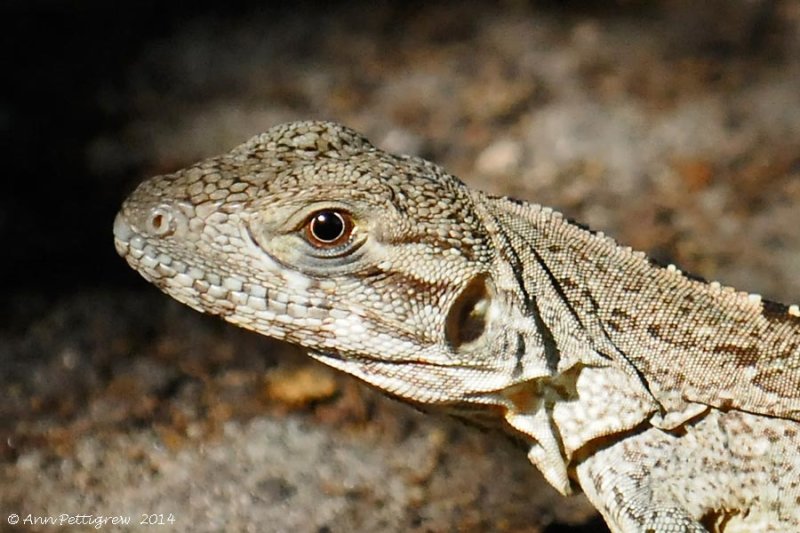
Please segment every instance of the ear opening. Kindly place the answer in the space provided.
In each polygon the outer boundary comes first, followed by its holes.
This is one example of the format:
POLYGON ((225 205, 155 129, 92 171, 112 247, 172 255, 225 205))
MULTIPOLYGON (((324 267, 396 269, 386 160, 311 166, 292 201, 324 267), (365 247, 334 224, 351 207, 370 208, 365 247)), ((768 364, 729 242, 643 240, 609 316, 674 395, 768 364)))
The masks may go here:
POLYGON ((482 274, 472 278, 455 300, 448 313, 445 328, 445 338, 455 352, 464 351, 474 344, 481 338, 488 328, 488 314, 493 295, 493 291, 487 275, 482 274))

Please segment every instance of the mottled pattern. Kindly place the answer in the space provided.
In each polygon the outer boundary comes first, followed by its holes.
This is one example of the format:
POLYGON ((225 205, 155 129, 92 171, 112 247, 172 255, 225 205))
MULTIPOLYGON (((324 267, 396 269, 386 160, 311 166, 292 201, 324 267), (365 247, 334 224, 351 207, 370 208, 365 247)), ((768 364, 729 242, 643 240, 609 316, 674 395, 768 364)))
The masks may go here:
POLYGON ((547 279, 527 279, 526 284, 551 284, 558 289, 582 323, 590 332, 596 348, 610 355, 618 354, 645 376, 650 390, 667 411, 680 411, 691 401, 723 408, 734 408, 755 413, 800 420, 800 320, 784 305, 780 314, 776 313, 775 304, 766 307, 759 297, 710 283, 689 279, 673 266, 662 268, 651 264, 641 254, 619 246, 612 240, 599 234, 591 237, 581 228, 564 222, 560 214, 535 206, 510 206, 502 200, 494 202, 494 213, 508 233, 517 233, 549 275, 547 279))
POLYGON ((548 208, 474 192, 431 162, 382 152, 352 130, 327 122, 303 122, 281 125, 233 150, 177 173, 147 180, 128 198, 115 222, 115 244, 120 254, 147 279, 178 300, 246 328, 304 346, 312 356, 404 400, 489 424, 498 423, 529 442, 529 458, 564 495, 583 489, 614 531, 800 531, 800 309, 761 301, 759 297, 686 277, 674 267, 655 266, 644 256, 567 221, 548 208), (316 239, 312 222, 320 214, 342 221, 340 239, 316 239))
POLYGON ((599 451, 578 466, 577 471, 585 490, 593 502, 604 501, 599 508, 608 521, 624 531, 637 531, 650 528, 654 531, 686 531, 670 522, 691 525, 700 516, 703 526, 728 532, 772 531, 777 532, 796 531, 800 514, 800 479, 797 474, 800 464, 797 445, 800 434, 798 424, 789 420, 772 419, 735 411, 723 412, 711 409, 707 414, 677 433, 650 428, 599 451))

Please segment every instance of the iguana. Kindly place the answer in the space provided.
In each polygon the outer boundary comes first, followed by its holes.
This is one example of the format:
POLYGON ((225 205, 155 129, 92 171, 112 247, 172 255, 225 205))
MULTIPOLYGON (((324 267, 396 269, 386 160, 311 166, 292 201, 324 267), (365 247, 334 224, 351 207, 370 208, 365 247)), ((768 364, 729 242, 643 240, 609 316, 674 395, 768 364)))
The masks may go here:
POLYGON ((475 191, 436 165, 420 158, 387 154, 354 131, 335 123, 310 121, 279 125, 227 153, 142 183, 125 202, 114 223, 115 248, 142 276, 182 303, 256 332, 302 346, 316 359, 352 375, 397 398, 425 408, 435 407, 479 423, 500 425, 527 442, 529 459, 558 491, 566 495, 582 490, 615 532, 800 531, 800 309, 690 277, 673 266, 663 267, 607 237, 571 222, 550 208, 475 191))

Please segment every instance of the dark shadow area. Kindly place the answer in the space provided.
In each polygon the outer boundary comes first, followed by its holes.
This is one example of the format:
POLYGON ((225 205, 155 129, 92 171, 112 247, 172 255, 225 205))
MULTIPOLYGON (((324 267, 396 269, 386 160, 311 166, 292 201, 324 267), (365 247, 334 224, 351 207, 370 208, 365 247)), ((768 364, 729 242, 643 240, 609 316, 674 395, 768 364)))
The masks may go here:
MULTIPOLYGON (((86 286, 133 286, 136 281, 121 268, 111 243, 111 223, 121 200, 138 179, 147 163, 134 154, 111 174, 97 174, 87 163, 87 147, 99 134, 112 134, 131 118, 126 105, 113 99, 124 91, 128 70, 145 46, 168 35, 192 19, 209 18, 222 22, 249 14, 267 18, 279 17, 289 6, 266 7, 262 2, 241 1, 221 3, 202 0, 189 4, 148 0, 140 2, 82 2, 78 5, 60 1, 6 2, 0 10, 4 28, 1 38, 6 79, 0 112, 0 136, 6 154, 0 209, 0 237, 6 245, 0 270, 1 278, 15 281, 0 299, 0 309, 7 309, 8 300, 19 294, 43 293, 48 301, 86 286)), ((152 80, 172 91, 180 80, 152 80)))

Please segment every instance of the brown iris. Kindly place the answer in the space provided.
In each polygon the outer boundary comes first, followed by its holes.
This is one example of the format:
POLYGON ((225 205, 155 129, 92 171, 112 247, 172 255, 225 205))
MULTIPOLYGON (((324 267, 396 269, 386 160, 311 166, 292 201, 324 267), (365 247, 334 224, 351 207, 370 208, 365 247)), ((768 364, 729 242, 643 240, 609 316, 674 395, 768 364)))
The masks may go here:
POLYGON ((321 248, 330 248, 338 246, 347 242, 352 234, 353 226, 352 216, 346 212, 338 210, 322 210, 314 213, 308 220, 305 226, 305 233, 307 241, 314 246, 321 248))

